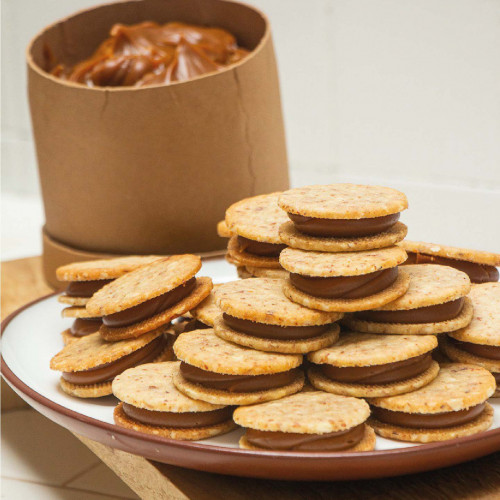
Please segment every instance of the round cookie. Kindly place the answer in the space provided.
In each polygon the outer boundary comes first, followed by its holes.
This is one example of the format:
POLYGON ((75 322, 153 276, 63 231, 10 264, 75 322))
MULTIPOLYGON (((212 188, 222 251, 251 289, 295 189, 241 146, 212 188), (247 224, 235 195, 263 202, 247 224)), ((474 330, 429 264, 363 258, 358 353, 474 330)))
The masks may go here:
POLYGON ((64 308, 61 312, 62 317, 67 318, 78 318, 87 319, 96 318, 87 311, 86 307, 73 306, 64 308))
POLYGON ((297 188, 286 191, 279 197, 278 204, 285 212, 310 217, 336 219, 350 219, 373 218, 398 213, 407 208, 408 204, 406 196, 402 193, 392 188, 377 186, 348 184, 316 185, 297 188))
POLYGON ((252 266, 246 266, 246 271, 252 275, 247 277, 258 277, 276 279, 284 279, 288 277, 288 272, 282 268, 275 268, 277 269, 269 268, 264 268, 252 266))
POLYGON ((431 357, 431 353, 438 345, 435 336, 406 336, 372 335, 354 332, 348 332, 341 335, 340 339, 336 344, 309 354, 308 358, 311 363, 308 373, 309 380, 314 387, 331 393, 357 397, 377 397, 401 394, 415 390, 431 382, 439 373, 439 366, 431 357), (324 371, 329 369, 334 373, 328 374, 324 371))
POLYGON ((434 334, 452 331, 466 326, 471 321, 473 310, 472 305, 469 299, 465 297, 470 290, 470 280, 466 274, 451 267, 430 264, 406 265, 402 269, 410 275, 410 285, 406 293, 392 302, 368 312, 364 312, 350 316, 343 321, 350 328, 369 333, 408 334, 434 334), (407 322, 401 322, 401 316, 394 316, 394 313, 403 313, 407 311, 411 313, 407 322), (421 315, 437 318, 433 320, 420 319, 418 322, 411 318, 421 315), (442 306, 453 308, 449 311, 435 311, 436 306, 442 306), (382 313, 384 317, 395 317, 390 321, 383 321, 379 319, 382 313), (453 307, 453 302, 463 298, 462 303, 453 307))
POLYGON ((233 235, 230 238, 228 244, 228 255, 231 262, 238 265, 245 266, 249 265, 250 266, 272 268, 277 269, 281 268, 278 256, 264 256, 253 254, 241 249, 237 237, 233 235))
POLYGON ((174 373, 179 369, 180 362, 164 362, 162 363, 145 364, 127 370, 115 378, 112 385, 113 394, 122 402, 115 408, 114 417, 116 424, 134 430, 173 439, 192 440, 204 439, 228 432, 236 427, 231 417, 231 409, 221 405, 212 405, 208 403, 192 399, 178 391, 172 381, 174 373), (175 414, 173 420, 176 421, 175 415, 184 416, 194 421, 192 427, 183 422, 179 425, 161 425, 153 423, 150 416, 147 412, 152 412, 153 417, 168 420, 175 414), (221 413, 224 408, 228 408, 221 417, 213 416, 214 412, 221 413), (207 419, 216 421, 207 425, 202 424, 207 419), (130 409, 139 415, 130 415, 130 409), (146 419, 139 420, 145 413, 146 419), (229 417, 225 417, 228 409, 229 417), (194 424, 196 420, 203 422, 194 424))
POLYGON ((193 318, 194 318, 206 325, 213 328, 215 321, 221 313, 220 309, 216 303, 215 292, 221 285, 214 285, 210 295, 209 295, 193 309, 190 312, 193 318))
POLYGON ((233 416, 236 423, 248 429, 240 441, 240 447, 248 449, 290 451, 312 451, 316 452, 339 451, 348 452, 373 450, 375 445, 375 437, 372 429, 365 424, 370 412, 368 404, 363 400, 315 391, 305 391, 278 400, 256 405, 237 408, 233 416), (341 435, 331 436, 336 433, 341 435), (349 438, 345 433, 350 433, 349 438))
POLYGON ((389 247, 403 240, 407 233, 408 229, 406 225, 400 222, 397 222, 387 230, 376 234, 362 237, 347 237, 341 238, 312 236, 300 232, 290 220, 280 226, 279 230, 281 241, 290 247, 310 251, 335 252, 340 252, 361 251, 389 247))
POLYGON ((210 387, 207 383, 202 384, 188 380, 183 376, 182 367, 174 377, 174 383, 179 390, 190 397, 214 404, 233 405, 241 405, 252 404, 279 398, 297 392, 303 387, 304 377, 302 372, 295 370, 302 362, 302 356, 295 354, 283 354, 263 352, 239 346, 217 337, 212 329, 205 329, 182 333, 174 343, 174 351, 177 357, 190 368, 201 370, 204 376, 220 379, 222 375, 231 375, 229 382, 233 383, 234 376, 242 376, 251 382, 256 380, 251 377, 262 375, 276 376, 282 374, 287 377, 287 381, 282 385, 270 388, 261 389, 253 387, 251 391, 236 391, 210 387))
POLYGON ((406 394, 371 399, 372 415, 369 421, 377 433, 384 437, 405 441, 424 442, 441 441, 474 434, 489 429, 493 419, 493 409, 485 402, 495 391, 495 378, 486 370, 477 366, 451 363, 442 365, 438 376, 426 386, 406 394), (397 424, 398 420, 406 423, 405 425, 397 424))

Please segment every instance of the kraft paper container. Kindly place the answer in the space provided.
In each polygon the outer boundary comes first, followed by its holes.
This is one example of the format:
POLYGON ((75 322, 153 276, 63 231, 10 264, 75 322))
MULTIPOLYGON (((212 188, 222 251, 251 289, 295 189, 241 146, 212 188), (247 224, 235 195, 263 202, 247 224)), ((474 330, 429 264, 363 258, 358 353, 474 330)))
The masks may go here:
POLYGON ((244 197, 288 188, 288 170, 277 71, 269 24, 265 16, 251 6, 219 0, 143 0, 109 4, 86 10, 46 28, 30 44, 27 51, 29 98, 46 219, 44 238, 45 273, 52 283, 55 267, 83 255, 89 258, 120 254, 166 254, 187 252, 204 253, 222 249, 226 242, 217 236, 215 227, 228 205, 244 197), (224 70, 174 84, 139 88, 91 88, 61 80, 48 74, 50 53, 58 62, 71 65, 90 56, 115 23, 132 24, 148 20, 159 22, 179 21, 225 28, 236 36, 239 45, 253 51, 246 59, 224 70))

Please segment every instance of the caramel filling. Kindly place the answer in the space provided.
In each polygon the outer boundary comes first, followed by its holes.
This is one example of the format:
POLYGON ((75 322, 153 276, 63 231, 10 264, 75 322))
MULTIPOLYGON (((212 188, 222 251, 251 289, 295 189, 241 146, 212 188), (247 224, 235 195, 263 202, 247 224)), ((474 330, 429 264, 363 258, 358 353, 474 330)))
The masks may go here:
POLYGON ((365 311, 356 313, 355 316, 360 319, 368 321, 384 323, 391 323, 416 324, 431 323, 445 321, 455 318, 461 313, 464 303, 464 297, 455 300, 436 305, 406 310, 386 311, 365 311))
POLYGON ((69 283, 65 291, 65 295, 72 297, 83 297, 85 298, 90 297, 104 286, 114 280, 94 280, 92 281, 74 281, 69 283))
POLYGON ((119 312, 106 316, 102 318, 103 324, 112 328, 122 327, 137 323, 152 316, 159 314, 188 296, 194 289, 196 285, 196 278, 193 277, 181 285, 166 293, 137 305, 119 312))
POLYGON ((410 413, 389 410, 373 406, 371 415, 381 422, 393 425, 412 428, 432 429, 456 426, 465 424, 475 419, 481 414, 485 407, 485 403, 483 403, 464 410, 430 414, 410 413))
POLYGON ((114 379, 114 377, 126 370, 141 364, 152 362, 159 357, 166 345, 166 340, 162 335, 145 346, 115 361, 105 364, 96 367, 85 371, 63 372, 62 377, 70 383, 85 385, 106 382, 114 379))
POLYGON ((260 448, 273 450, 316 451, 340 451, 352 448, 358 444, 363 438, 365 430, 365 425, 361 424, 353 428, 343 431, 321 434, 307 434, 280 432, 263 431, 252 429, 247 429, 245 436, 249 443, 260 448))
MULTIPOLYGON (((69 68, 59 64, 51 69, 51 73, 58 77, 90 86, 134 86, 138 87, 156 84, 167 84, 173 82, 187 80, 209 72, 219 71, 245 57, 250 52, 238 47, 235 37, 225 30, 217 28, 198 26, 175 22, 160 25, 154 22, 145 22, 129 26, 115 23, 110 32, 110 37, 103 41, 91 57, 69 68)), ((50 68, 55 65, 47 53, 46 67, 50 68)))
POLYGON ((229 406, 212 411, 200 412, 187 412, 179 413, 159 411, 153 411, 136 407, 127 403, 123 403, 122 407, 125 414, 132 419, 147 425, 175 428, 198 428, 216 425, 231 419, 234 407, 229 406))
POLYGON ((307 339, 318 336, 324 333, 330 328, 331 324, 315 326, 284 326, 266 324, 240 319, 223 313, 223 319, 225 324, 230 328, 243 333, 254 336, 267 339, 290 340, 294 340, 307 339))
POLYGON ((470 277, 471 282, 476 283, 497 282, 499 279, 499 272, 497 268, 493 266, 455 259, 448 258, 437 256, 418 253, 408 252, 408 258, 404 264, 427 264, 429 263, 445 265, 449 266, 466 273, 470 277))
POLYGON ((238 248, 242 251, 259 256, 272 257, 278 257, 281 251, 287 247, 283 244, 276 244, 256 241, 240 236, 237 237, 238 244, 238 248))
POLYGON ((356 367, 338 367, 326 364, 320 365, 322 373, 330 379, 341 382, 372 385, 373 384, 386 384, 393 383, 409 379, 419 375, 429 368, 432 361, 432 357, 430 353, 425 354, 401 361, 381 365, 377 365, 356 367))
POLYGON ((355 276, 319 277, 306 276, 294 273, 290 273, 290 281, 297 289, 314 296, 324 298, 337 298, 354 299, 366 297, 377 293, 385 289, 391 285, 396 281, 398 274, 398 267, 387 269, 363 275, 355 276))
POLYGON ((393 226, 399 219, 400 215, 399 213, 374 218, 352 219, 326 219, 310 217, 288 213, 289 218, 290 218, 299 232, 312 236, 327 237, 347 237, 349 238, 366 236, 376 234, 387 230, 393 226))
POLYGON ((76 318, 73 323, 70 330, 71 334, 76 337, 81 337, 97 332, 102 324, 101 318, 76 318))
POLYGON ((459 341, 450 337, 448 337, 451 342, 456 345, 456 347, 462 350, 477 356, 489 359, 496 360, 500 360, 500 346, 485 345, 481 344, 476 344, 468 342, 459 341))
POLYGON ((262 375, 232 375, 216 373, 201 369, 181 361, 180 370, 183 377, 189 382, 201 385, 207 388, 232 392, 255 392, 272 389, 285 386, 293 382, 298 375, 299 369, 297 368, 284 372, 262 375))

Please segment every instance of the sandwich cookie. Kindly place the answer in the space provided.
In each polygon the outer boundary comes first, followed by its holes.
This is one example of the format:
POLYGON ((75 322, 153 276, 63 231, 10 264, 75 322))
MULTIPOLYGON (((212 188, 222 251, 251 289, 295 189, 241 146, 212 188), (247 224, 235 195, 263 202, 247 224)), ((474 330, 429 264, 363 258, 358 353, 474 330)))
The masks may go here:
POLYGON ((144 265, 149 264, 160 258, 159 256, 128 256, 116 258, 90 261, 77 262, 59 267, 56 271, 56 276, 59 281, 68 282, 67 288, 63 294, 58 297, 59 302, 73 306, 85 306, 91 296, 105 285, 117 278, 144 265))
POLYGON ((212 290, 212 280, 206 277, 194 277, 201 267, 201 259, 197 256, 186 254, 163 258, 129 273, 107 285, 93 296, 86 307, 89 314, 102 317, 103 325, 99 330, 104 339, 112 341, 137 337, 166 325, 173 319, 182 315, 200 303, 212 290))
POLYGON ((145 363, 168 360, 169 356, 168 342, 161 332, 151 332, 136 339, 126 340, 111 343, 103 340, 99 333, 90 334, 77 341, 71 342, 52 358, 50 364, 51 369, 63 372, 60 382, 62 390, 70 395, 82 398, 86 398, 106 396, 112 394, 111 385, 113 378, 129 368, 145 363))
MULTIPOLYGON (((473 285, 468 297, 472 302, 474 311, 471 323, 464 328, 449 333, 443 340, 441 347, 445 354, 453 361, 478 365, 490 371, 497 381, 497 388, 500 387, 500 283, 486 283, 479 285, 473 285)), ((494 397, 500 397, 500 392, 498 388, 494 397)))
POLYGON ((279 226, 287 220, 287 215, 276 205, 280 193, 278 192, 244 199, 230 206, 226 211, 226 224, 232 235, 228 244, 228 254, 238 265, 271 268, 280 268, 278 257, 280 253, 286 246, 281 241, 279 234, 279 226))
POLYGON ((239 443, 241 448, 254 450, 316 452, 350 452, 369 451, 374 449, 376 440, 374 430, 366 424, 370 411, 368 404, 364 400, 314 391, 306 391, 277 400, 257 405, 236 408, 233 418, 236 423, 247 428, 239 443))
POLYGON ((430 243, 410 241, 403 241, 400 245, 407 251, 408 259, 405 264, 435 264, 446 265, 454 268, 466 273, 469 277, 472 283, 477 283, 496 282, 500 279, 498 269, 494 266, 500 266, 500 254, 441 245, 430 243))
POLYGON ((75 307, 68 307, 62 310, 62 317, 67 318, 72 318, 73 320, 72 326, 61 333, 65 345, 71 341, 76 340, 82 337, 98 332, 102 324, 101 318, 91 316, 88 312, 85 307, 73 306, 75 307))
POLYGON ((302 362, 302 355, 270 353, 246 348, 224 340, 215 335, 213 328, 182 333, 174 344, 174 351, 178 359, 182 360, 179 370, 174 377, 174 383, 180 391, 192 398, 215 404, 232 405, 247 405, 281 398, 300 391, 304 384, 304 374, 299 367, 302 362))
POLYGON ((281 241, 293 248, 313 251, 336 252, 357 251, 388 247, 404 239, 407 233, 407 227, 398 221, 401 211, 408 207, 407 197, 402 193, 392 188, 377 186, 346 184, 334 184, 332 185, 316 185, 292 189, 281 194, 278 200, 279 206, 287 213, 290 220, 281 225, 280 230, 281 241))
POLYGON ((373 310, 356 313, 344 319, 345 324, 350 328, 361 332, 395 334, 435 334, 457 330, 468 325, 472 319, 473 309, 470 299, 466 297, 470 290, 470 280, 466 274, 451 267, 438 265, 425 264, 421 265, 408 265, 403 267, 405 272, 409 274, 411 279, 408 291, 401 297, 386 305, 373 310))
POLYGON ((343 317, 341 313, 312 310, 290 301, 283 293, 283 281, 266 278, 254 278, 222 284, 215 294, 221 312, 215 321, 214 330, 216 335, 230 342, 262 351, 286 353, 307 353, 333 344, 338 338, 340 327, 334 322, 343 317))
POLYGON ((307 355, 311 364, 308 370, 308 379, 316 389, 342 395, 367 398, 389 396, 413 391, 430 383, 439 373, 439 364, 432 359, 432 352, 438 345, 436 337, 429 335, 413 336, 375 335, 353 332, 343 333, 336 344, 307 355))
POLYGON ((367 310, 382 306, 396 299, 405 293, 409 286, 410 279, 407 273, 397 267, 406 259, 406 252, 396 245, 386 248, 365 251, 337 253, 311 252, 290 248, 285 249, 280 256, 280 263, 290 274, 288 279, 284 281, 284 293, 290 300, 310 308, 326 311, 350 312, 367 310))
POLYGON ((495 392, 495 379, 487 370, 478 366, 451 363, 442 365, 439 374, 431 383, 415 391, 401 395, 371 399, 372 415, 369 422, 377 434, 387 438, 405 441, 426 443, 436 441, 442 441, 470 435, 487 430, 491 426, 493 419, 493 408, 485 401, 495 392))
POLYGON ((189 329, 183 331, 191 331, 197 329, 209 328, 213 327, 216 320, 222 312, 216 302, 215 292, 219 289, 221 285, 216 284, 209 295, 198 305, 190 311, 190 313, 194 321, 189 327, 189 329), (190 326, 199 326, 196 328, 190 326))
POLYGON ((117 425, 137 431, 173 439, 184 440, 195 440, 204 439, 229 432, 236 427, 232 419, 233 407, 220 405, 216 405, 192 399, 177 390, 172 380, 174 375, 179 369, 180 362, 147 363, 127 370, 115 378, 112 384, 113 394, 121 401, 114 411, 114 420, 117 425))

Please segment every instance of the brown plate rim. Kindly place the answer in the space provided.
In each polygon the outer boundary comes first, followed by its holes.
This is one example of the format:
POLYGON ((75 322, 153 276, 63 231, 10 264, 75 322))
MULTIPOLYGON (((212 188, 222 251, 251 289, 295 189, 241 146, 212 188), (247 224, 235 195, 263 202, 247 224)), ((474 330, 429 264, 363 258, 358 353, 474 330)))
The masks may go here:
MULTIPOLYGON (((330 480, 363 479, 394 476, 431 470, 468 461, 500 450, 500 427, 479 434, 436 443, 423 444, 409 447, 349 453, 314 452, 292 452, 256 451, 185 441, 179 441, 152 435, 148 435, 101 421, 77 412, 56 403, 35 391, 15 375, 1 356, 1 374, 13 389, 35 409, 68 430, 115 448, 160 462, 203 471, 257 478, 299 480, 330 480)), ((0 324, 0 331, 2 335, 8 325, 15 317, 28 308, 57 294, 54 292, 27 303, 7 316, 0 324)))

